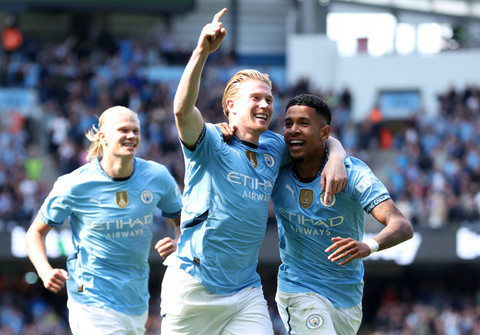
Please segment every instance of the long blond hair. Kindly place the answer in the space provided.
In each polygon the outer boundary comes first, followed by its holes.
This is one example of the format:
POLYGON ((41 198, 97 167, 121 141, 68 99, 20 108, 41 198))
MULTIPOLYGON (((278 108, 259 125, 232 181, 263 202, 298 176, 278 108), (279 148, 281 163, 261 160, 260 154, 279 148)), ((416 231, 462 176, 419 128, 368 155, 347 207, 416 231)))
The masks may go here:
POLYGON ((239 70, 232 78, 231 78, 227 84, 223 94, 222 101, 222 105, 224 114, 229 118, 229 112, 228 107, 226 102, 228 98, 234 97, 237 93, 239 89, 240 84, 246 81, 253 80, 259 80, 266 83, 272 90, 272 83, 270 79, 268 74, 252 69, 239 70))
POLYGON ((135 112, 123 106, 115 106, 107 109, 100 115, 98 124, 98 128, 94 125, 92 125, 92 128, 86 132, 85 137, 91 142, 86 159, 88 161, 89 161, 102 155, 103 153, 103 148, 99 137, 99 133, 106 123, 107 125, 110 119, 116 115, 121 112, 125 112, 137 118, 139 117, 135 112))

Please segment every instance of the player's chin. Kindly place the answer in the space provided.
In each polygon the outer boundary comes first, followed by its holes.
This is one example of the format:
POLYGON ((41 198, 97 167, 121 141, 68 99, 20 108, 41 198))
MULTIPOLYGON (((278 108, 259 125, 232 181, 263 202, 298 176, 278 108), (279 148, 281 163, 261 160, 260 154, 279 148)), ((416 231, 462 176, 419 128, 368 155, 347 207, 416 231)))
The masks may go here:
POLYGON ((137 152, 136 148, 131 150, 126 150, 123 152, 123 156, 126 158, 131 158, 135 157, 135 156, 137 152))
POLYGON ((252 131, 258 134, 262 134, 263 133, 269 129, 268 125, 260 125, 256 124, 255 126, 251 128, 251 132, 252 131))
POLYGON ((293 158, 291 159, 299 158, 303 158, 304 154, 302 147, 296 146, 290 146, 288 147, 290 154, 290 156, 293 158))
POLYGON ((269 128, 270 124, 270 119, 266 120, 260 119, 256 119, 256 121, 255 123, 257 128, 261 128, 267 130, 269 128))
POLYGON ((293 153, 290 149, 290 154, 292 161, 299 162, 303 161, 304 157, 303 153, 294 151, 293 153))

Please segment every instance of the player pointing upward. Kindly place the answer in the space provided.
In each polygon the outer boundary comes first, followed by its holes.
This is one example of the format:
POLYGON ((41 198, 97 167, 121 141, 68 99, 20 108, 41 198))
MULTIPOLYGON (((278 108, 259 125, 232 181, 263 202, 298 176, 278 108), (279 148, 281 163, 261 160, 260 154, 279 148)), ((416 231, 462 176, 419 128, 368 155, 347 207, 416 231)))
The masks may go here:
MULTIPOLYGON (((166 259, 167 268, 162 285, 162 334, 235 334, 263 335, 274 334, 267 306, 256 269, 259 249, 264 238, 271 195, 280 166, 288 162, 289 156, 282 137, 267 130, 273 114, 272 84, 268 75, 255 70, 243 70, 234 75, 227 84, 222 100, 223 110, 231 125, 236 127, 236 133, 230 146, 223 141, 219 128, 203 121, 202 115, 195 105, 198 96, 201 76, 207 57, 219 47, 227 34, 220 19, 227 12, 224 8, 216 14, 211 22, 204 27, 194 50, 181 78, 174 100, 174 113, 185 160, 185 185, 182 214, 182 235, 178 244, 178 251, 166 259)), ((341 146, 335 163, 343 169, 343 150, 341 146)))

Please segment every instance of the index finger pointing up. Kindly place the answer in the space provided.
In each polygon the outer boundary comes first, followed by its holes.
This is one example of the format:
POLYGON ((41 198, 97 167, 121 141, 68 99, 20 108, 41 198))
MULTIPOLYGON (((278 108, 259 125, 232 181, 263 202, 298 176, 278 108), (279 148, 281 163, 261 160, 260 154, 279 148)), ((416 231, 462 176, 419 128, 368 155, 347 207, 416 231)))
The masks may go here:
POLYGON ((215 14, 214 19, 213 17, 212 23, 216 23, 220 21, 220 19, 227 10, 227 8, 223 8, 222 10, 215 14))

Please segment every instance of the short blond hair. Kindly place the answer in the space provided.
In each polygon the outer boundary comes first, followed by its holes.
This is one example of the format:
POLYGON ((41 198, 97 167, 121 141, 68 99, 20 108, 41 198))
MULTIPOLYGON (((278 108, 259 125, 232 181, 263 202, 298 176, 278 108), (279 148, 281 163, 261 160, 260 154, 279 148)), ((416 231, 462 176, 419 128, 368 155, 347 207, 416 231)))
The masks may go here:
POLYGON ((104 125, 109 123, 112 117, 116 116, 120 113, 126 113, 138 119, 138 115, 133 111, 123 106, 115 106, 107 109, 100 115, 98 125, 98 129, 94 124, 92 127, 85 135, 90 142, 90 145, 86 159, 89 161, 100 156, 103 152, 103 148, 99 136, 99 132, 103 129, 104 125))
POLYGON ((222 105, 224 114, 229 118, 229 112, 226 100, 236 96, 238 92, 240 84, 247 81, 252 80, 257 80, 261 81, 265 83, 272 89, 272 83, 270 79, 268 74, 252 69, 239 70, 232 78, 231 78, 227 84, 223 94, 222 101, 222 105))

